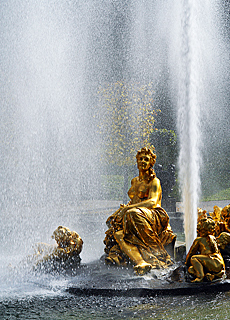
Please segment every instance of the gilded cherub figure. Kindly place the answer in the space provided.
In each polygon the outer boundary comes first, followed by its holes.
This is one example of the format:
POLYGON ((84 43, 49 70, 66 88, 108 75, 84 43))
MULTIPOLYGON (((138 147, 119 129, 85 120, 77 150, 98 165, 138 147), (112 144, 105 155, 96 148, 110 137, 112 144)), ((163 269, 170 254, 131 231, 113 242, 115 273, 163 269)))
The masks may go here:
POLYGON ((191 282, 202 282, 206 276, 207 281, 212 281, 216 278, 222 278, 225 274, 225 266, 223 258, 219 251, 216 239, 214 235, 215 231, 215 221, 211 218, 203 218, 198 221, 197 228, 198 237, 194 241, 187 255, 185 264, 186 264, 188 268, 188 272, 196 278, 191 282))
POLYGON ((207 218, 207 211, 200 208, 197 208, 198 217, 197 220, 198 223, 201 219, 206 218, 207 218))
POLYGON ((209 214, 213 219, 216 223, 217 222, 221 221, 222 218, 221 215, 222 208, 221 208, 216 205, 213 207, 213 212, 209 212, 209 214))
POLYGON ((153 169, 156 159, 156 155, 150 149, 142 148, 136 155, 138 170, 139 168, 139 176, 132 179, 131 183, 131 187, 128 192, 130 201, 127 205, 123 205, 111 216, 107 220, 108 229, 104 242, 106 246, 105 251, 107 255, 105 259, 106 263, 120 265, 131 261, 134 266, 134 271, 141 275, 149 272, 151 268, 158 268, 170 266, 173 262, 165 247, 170 244, 174 245, 177 236, 173 233, 169 224, 169 217, 165 210, 161 207, 162 191, 160 181, 157 177, 153 169))
POLYGON ((226 206, 221 210, 221 218, 225 225, 225 230, 223 231, 228 232, 230 233, 230 204, 226 206))
POLYGON ((217 242, 221 250, 222 254, 230 256, 230 250, 229 246, 230 240, 230 205, 227 205, 222 209, 216 206, 213 208, 217 207, 219 209, 220 213, 219 218, 216 222, 216 230, 217 242))

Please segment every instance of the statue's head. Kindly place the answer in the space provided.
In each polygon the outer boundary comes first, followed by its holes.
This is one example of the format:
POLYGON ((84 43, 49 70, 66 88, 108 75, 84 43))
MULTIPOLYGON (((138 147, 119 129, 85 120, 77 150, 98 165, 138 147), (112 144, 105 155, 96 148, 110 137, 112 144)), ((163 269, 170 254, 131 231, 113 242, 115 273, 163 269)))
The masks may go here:
POLYGON ((230 204, 226 206, 222 209, 221 214, 224 219, 227 218, 229 218, 230 216, 230 204))
POLYGON ((204 237, 208 235, 213 235, 215 232, 215 221, 211 218, 204 218, 200 219, 197 225, 197 232, 199 236, 203 236, 204 237))
POLYGON ((54 238, 58 245, 62 244, 67 241, 68 241, 69 237, 70 239, 71 233, 70 229, 62 226, 59 226, 53 233, 52 238, 54 238))
POLYGON ((198 222, 202 219, 207 218, 207 212, 206 214, 207 211, 200 208, 197 208, 198 218, 198 222))
POLYGON ((138 151, 136 157, 138 163, 138 159, 139 160, 141 156, 146 155, 149 157, 150 165, 150 167, 153 167, 156 161, 156 157, 157 157, 155 153, 152 153, 154 152, 150 149, 145 147, 143 148, 142 149, 138 151))
POLYGON ((213 212, 209 212, 209 214, 216 222, 221 221, 221 210, 223 209, 215 205, 213 208, 213 212))
POLYGON ((222 209, 221 214, 222 217, 227 225, 228 228, 230 228, 230 204, 226 206, 222 209))

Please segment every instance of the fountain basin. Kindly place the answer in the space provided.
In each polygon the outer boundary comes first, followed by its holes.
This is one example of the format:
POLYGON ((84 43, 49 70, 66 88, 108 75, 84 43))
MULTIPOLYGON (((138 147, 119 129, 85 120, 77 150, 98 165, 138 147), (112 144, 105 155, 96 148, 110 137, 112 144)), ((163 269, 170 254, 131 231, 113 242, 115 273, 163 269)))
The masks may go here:
POLYGON ((185 275, 183 271, 183 266, 179 263, 167 269, 161 270, 152 270, 149 274, 142 276, 135 275, 131 267, 124 268, 106 265, 101 261, 97 261, 80 267, 79 268, 76 276, 72 278, 66 291, 79 296, 124 296, 131 297, 166 296, 190 295, 202 293, 213 293, 230 291, 230 280, 219 280, 215 282, 190 283, 185 281, 185 275))

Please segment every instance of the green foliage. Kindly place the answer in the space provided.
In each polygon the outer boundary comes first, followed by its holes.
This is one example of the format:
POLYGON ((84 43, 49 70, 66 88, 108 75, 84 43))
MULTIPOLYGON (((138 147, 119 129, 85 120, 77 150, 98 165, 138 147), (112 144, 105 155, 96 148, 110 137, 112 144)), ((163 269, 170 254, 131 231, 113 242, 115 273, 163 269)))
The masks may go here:
POLYGON ((123 193, 124 177, 123 175, 101 175, 101 190, 103 197, 104 200, 118 200, 122 201, 123 197, 123 193))
POLYGON ((159 129, 152 132, 150 138, 151 143, 155 146, 157 157, 157 163, 162 165, 167 168, 168 165, 172 164, 176 164, 178 155, 177 137, 175 132, 172 130, 163 129, 159 129))
POLYGON ((104 147, 104 153, 106 158, 109 163, 114 163, 120 166, 127 165, 131 165, 135 163, 135 158, 137 150, 143 147, 153 148, 150 142, 150 135, 155 129, 155 118, 159 110, 154 110, 153 105, 153 98, 154 94, 152 82, 146 85, 142 85, 138 83, 134 83, 116 82, 99 88, 98 92, 99 102, 99 108, 100 112, 99 117, 99 128, 103 139, 104 147))
POLYGON ((230 188, 228 188, 223 190, 222 190, 216 193, 211 196, 208 196, 202 199, 203 201, 207 201, 222 200, 230 200, 230 188))

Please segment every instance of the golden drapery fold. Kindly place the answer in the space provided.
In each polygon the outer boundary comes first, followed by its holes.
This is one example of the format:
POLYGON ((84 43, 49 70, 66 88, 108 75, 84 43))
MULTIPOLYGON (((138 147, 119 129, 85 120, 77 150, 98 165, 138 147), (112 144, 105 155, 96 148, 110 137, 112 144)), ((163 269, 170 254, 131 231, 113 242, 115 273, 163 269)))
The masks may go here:
POLYGON ((118 215, 122 209, 122 206, 116 213, 109 217, 107 221, 111 227, 107 230, 104 242, 106 245, 105 251, 108 255, 107 260, 116 264, 127 264, 127 259, 122 252, 114 237, 114 233, 122 229, 124 236, 123 240, 136 246, 139 250, 144 260, 154 266, 159 267, 169 263, 170 257, 165 249, 166 246, 175 240, 176 236, 172 231, 169 222, 169 217, 166 211, 160 207, 149 209, 145 207, 139 207, 127 210, 123 216, 118 215))

